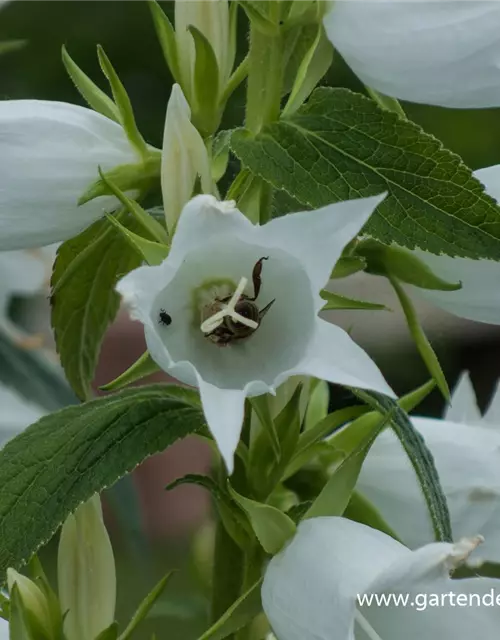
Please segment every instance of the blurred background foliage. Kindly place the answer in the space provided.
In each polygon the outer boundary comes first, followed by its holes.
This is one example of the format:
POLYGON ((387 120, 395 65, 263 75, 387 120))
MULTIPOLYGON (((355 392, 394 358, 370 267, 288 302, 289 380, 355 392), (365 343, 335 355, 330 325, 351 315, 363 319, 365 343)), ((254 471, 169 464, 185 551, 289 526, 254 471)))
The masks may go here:
MULTIPOLYGON (((0 57, 0 98, 57 100, 82 104, 82 100, 67 76, 61 61, 61 46, 65 44, 73 59, 106 91, 107 87, 97 61, 96 45, 101 43, 118 72, 131 98, 140 130, 151 144, 161 148, 165 112, 172 82, 155 35, 147 4, 143 1, 100 0, 71 1, 17 0, 8 4, 0 13, 0 40, 24 40, 24 47, 0 57)), ((195 638, 204 625, 206 606, 204 595, 205 581, 189 559, 187 535, 144 544, 144 532, 136 526, 118 526, 114 527, 114 545, 117 553, 119 594, 118 617, 122 623, 128 619, 138 602, 160 577, 170 568, 183 568, 167 589, 167 596, 158 606, 137 637, 150 638, 153 631, 161 638, 178 638, 195 638)), ((497 328, 448 318, 444 322, 442 313, 423 305, 421 312, 423 322, 441 359, 450 384, 454 384, 461 370, 470 369, 482 408, 486 404, 500 371, 497 328)), ((500 163, 500 109, 461 111, 407 104, 405 108, 409 117, 442 140, 447 147, 461 155, 466 163, 474 169, 500 163)), ((372 336, 368 312, 359 312, 364 317, 354 337, 376 355, 390 382, 398 392, 404 392, 426 380, 426 372, 403 328, 403 340, 397 339, 391 324, 372 336)), ((362 87, 340 58, 336 55, 335 63, 321 83, 363 91, 362 87)), ((244 87, 233 96, 224 117, 223 128, 238 127, 244 120, 244 87)), ((247 50, 247 24, 240 10, 239 33, 239 60, 247 50)), ((443 407, 442 399, 435 392, 422 409, 425 413, 439 415, 443 407)), ((347 392, 338 391, 332 394, 332 407, 352 401, 347 392)), ((163 2, 164 10, 173 17, 174 2, 163 2)), ((198 549, 210 539, 206 535, 198 540, 198 549)), ((390 322, 402 324, 401 318, 395 313, 390 322)), ((53 556, 50 545, 45 555, 49 560, 53 556)), ((115 516, 121 510, 113 510, 113 520, 121 520, 115 516)), ((393 298, 389 306, 396 308, 393 298)))

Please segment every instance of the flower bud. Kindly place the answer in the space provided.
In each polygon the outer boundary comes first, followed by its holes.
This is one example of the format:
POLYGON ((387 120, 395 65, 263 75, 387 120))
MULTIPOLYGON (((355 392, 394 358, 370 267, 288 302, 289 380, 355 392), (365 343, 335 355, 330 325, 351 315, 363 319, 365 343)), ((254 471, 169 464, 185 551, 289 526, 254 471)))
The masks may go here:
POLYGON ((42 628, 48 637, 50 637, 52 627, 47 599, 41 590, 32 580, 27 577, 22 575, 10 567, 7 571, 7 579, 9 591, 12 591, 14 585, 16 585, 21 599, 22 605, 30 616, 32 616, 36 624, 42 628))
POLYGON ((58 572, 59 598, 64 619, 64 631, 67 640, 93 640, 114 622, 116 595, 116 581, 115 564, 111 544, 103 520, 100 499, 97 493, 87 502, 79 506, 75 513, 69 516, 62 527, 58 555, 58 572))
POLYGON ((168 232, 172 234, 183 207, 191 199, 196 181, 199 176, 201 189, 205 193, 210 193, 212 186, 208 154, 202 138, 190 120, 191 112, 180 86, 177 84, 173 86, 167 109, 163 145, 161 175, 162 192, 168 232))

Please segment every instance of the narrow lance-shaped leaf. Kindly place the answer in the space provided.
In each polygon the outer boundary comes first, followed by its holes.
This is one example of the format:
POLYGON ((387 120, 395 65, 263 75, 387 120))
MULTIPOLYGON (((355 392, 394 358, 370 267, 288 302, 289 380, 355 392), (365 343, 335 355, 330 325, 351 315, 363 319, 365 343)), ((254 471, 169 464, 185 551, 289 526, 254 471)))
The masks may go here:
POLYGON ((315 91, 307 103, 292 115, 266 127, 257 135, 241 130, 232 135, 231 148, 247 168, 279 189, 283 189, 304 206, 315 208, 334 202, 389 192, 365 227, 368 234, 386 244, 396 243, 411 249, 418 247, 433 253, 500 260, 500 210, 494 199, 485 194, 484 187, 456 155, 445 149, 439 141, 411 122, 400 119, 396 114, 379 109, 371 99, 344 89, 320 88, 315 91))
POLYGON ((70 407, 44 417, 8 443, 0 452, 0 576, 4 575, 7 567, 18 567, 28 560, 39 547, 50 539, 58 527, 77 506, 133 469, 145 458, 165 449, 179 439, 202 428, 204 424, 203 414, 195 405, 196 392, 163 384, 123 391, 113 396, 100 398, 82 405, 70 407))

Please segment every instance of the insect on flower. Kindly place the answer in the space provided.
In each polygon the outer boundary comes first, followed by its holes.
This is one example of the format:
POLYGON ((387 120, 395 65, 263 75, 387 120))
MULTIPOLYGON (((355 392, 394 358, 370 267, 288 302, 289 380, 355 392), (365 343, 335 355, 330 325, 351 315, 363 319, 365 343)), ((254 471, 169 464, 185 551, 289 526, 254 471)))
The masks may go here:
POLYGON ((161 324, 165 326, 169 326, 171 324, 172 320, 171 316, 162 308, 159 313, 159 317, 158 324, 161 324))
POLYGON ((251 297, 242 293, 247 282, 246 278, 242 278, 239 285, 233 294, 222 299, 216 299, 213 304, 209 305, 206 310, 202 330, 207 338, 219 346, 226 346, 233 342, 242 340, 252 335, 259 327, 263 317, 269 310, 275 301, 275 298, 262 309, 255 303, 259 295, 262 284, 261 274, 264 260, 268 260, 268 257, 262 257, 255 264, 252 273, 252 281, 255 294, 251 297))

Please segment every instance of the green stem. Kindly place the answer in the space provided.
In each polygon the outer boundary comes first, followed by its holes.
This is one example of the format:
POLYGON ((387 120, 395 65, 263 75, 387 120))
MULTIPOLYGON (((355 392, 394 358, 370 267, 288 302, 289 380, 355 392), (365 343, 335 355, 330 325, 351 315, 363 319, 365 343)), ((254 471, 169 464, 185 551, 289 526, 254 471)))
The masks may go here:
MULTIPOLYGON (((243 577, 243 572, 244 556, 243 552, 229 535, 220 519, 217 524, 215 540, 211 611, 211 623, 216 622, 221 616, 234 602, 240 596, 243 577)), ((234 640, 234 636, 229 636, 227 640, 234 640)))

